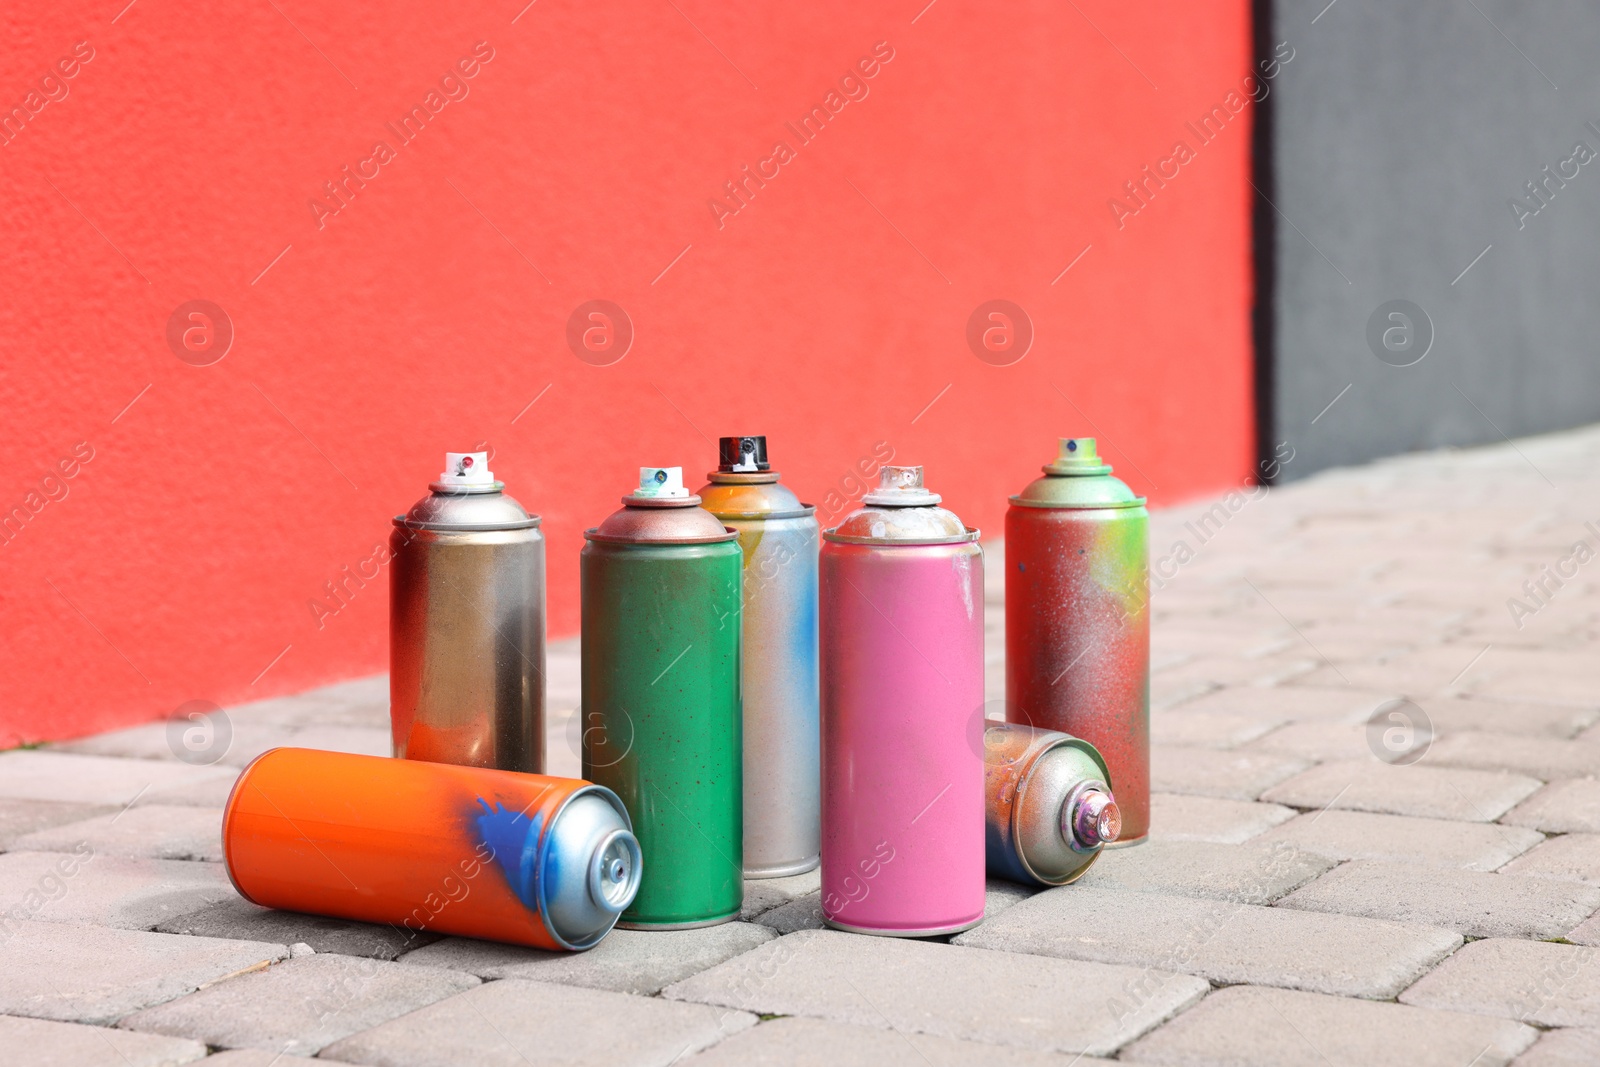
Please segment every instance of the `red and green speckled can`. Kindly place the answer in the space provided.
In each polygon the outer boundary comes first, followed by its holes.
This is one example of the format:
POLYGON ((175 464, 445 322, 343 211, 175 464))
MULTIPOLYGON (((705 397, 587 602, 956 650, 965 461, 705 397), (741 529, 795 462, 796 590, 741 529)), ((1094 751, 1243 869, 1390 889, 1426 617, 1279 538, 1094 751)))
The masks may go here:
POLYGON ((1144 498, 1137 497, 1098 456, 1093 438, 1062 438, 1057 459, 1021 493, 1011 497, 1005 524, 1007 692, 1007 720, 1084 738, 1099 751, 1109 768, 1121 813, 1121 835, 1112 847, 1142 843, 1148 836, 1150 803, 1149 708, 1148 516, 1144 498))

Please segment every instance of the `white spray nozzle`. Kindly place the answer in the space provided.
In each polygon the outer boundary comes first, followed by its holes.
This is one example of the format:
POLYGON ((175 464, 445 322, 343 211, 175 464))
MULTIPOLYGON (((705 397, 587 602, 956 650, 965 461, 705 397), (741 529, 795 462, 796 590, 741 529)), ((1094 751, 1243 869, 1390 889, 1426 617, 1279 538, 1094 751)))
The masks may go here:
POLYGON ((640 485, 634 496, 648 498, 675 499, 686 498, 690 495, 682 480, 682 467, 640 467, 640 485))
POLYGON ((447 485, 468 487, 493 485, 495 480, 493 474, 488 468, 488 452, 473 452, 471 453, 446 453, 445 470, 440 474, 439 482, 447 485))

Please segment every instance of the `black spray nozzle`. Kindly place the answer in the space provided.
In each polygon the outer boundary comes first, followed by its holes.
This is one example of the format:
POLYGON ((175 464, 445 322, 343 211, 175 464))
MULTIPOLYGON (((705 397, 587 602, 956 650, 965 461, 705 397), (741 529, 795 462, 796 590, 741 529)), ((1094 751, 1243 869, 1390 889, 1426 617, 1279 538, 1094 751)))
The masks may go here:
POLYGON ((724 473, 745 472, 764 472, 770 469, 767 457, 766 440, 764 436, 723 437, 719 438, 719 471, 724 473))

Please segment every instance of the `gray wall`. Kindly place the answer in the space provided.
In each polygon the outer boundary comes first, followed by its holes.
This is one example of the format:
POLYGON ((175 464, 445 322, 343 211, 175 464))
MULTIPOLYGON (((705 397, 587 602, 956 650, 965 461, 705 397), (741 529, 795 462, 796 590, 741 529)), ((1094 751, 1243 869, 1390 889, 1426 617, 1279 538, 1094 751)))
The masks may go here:
POLYGON ((1258 333, 1267 365, 1262 398, 1272 441, 1288 439, 1297 451, 1282 477, 1296 479, 1320 468, 1441 445, 1481 443, 1600 420, 1600 135, 1584 124, 1600 125, 1600 5, 1578 0, 1338 0, 1324 11, 1327 0, 1265 0, 1257 7, 1272 41, 1292 44, 1296 55, 1273 84, 1257 183, 1277 208, 1257 204, 1276 221, 1257 248, 1272 299, 1258 333), (1420 362, 1402 368, 1380 361, 1368 344, 1368 320, 1380 305, 1398 298, 1419 304, 1433 323, 1432 347, 1420 362), (1580 140, 1597 154, 1539 210, 1519 226, 1507 200, 1535 203, 1523 186, 1570 156, 1580 140), (1491 248, 1463 277, 1457 277, 1490 244, 1491 248))

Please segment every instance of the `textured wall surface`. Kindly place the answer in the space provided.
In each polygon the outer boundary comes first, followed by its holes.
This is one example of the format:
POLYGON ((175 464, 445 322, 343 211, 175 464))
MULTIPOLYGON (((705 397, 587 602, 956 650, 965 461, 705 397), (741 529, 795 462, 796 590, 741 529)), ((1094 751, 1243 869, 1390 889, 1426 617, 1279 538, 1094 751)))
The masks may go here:
POLYGON ((1600 265, 1600 26, 1593 5, 1577 0, 1423 0, 1402 4, 1363 0, 1272 0, 1272 34, 1297 50, 1274 95, 1272 200, 1276 206, 1275 271, 1272 413, 1274 439, 1291 441, 1296 454, 1283 476, 1299 478, 1323 467, 1416 449, 1491 441, 1600 419, 1599 303, 1594 298, 1600 265))
POLYGON ((997 531, 1007 497, 1049 460, 1057 434, 1099 434, 1117 471, 1160 504, 1239 484, 1252 470, 1248 149, 1254 105, 1238 93, 1251 68, 1247 4, 1029 4, 1004 10, 952 3, 738 5, 658 0, 599 7, 558 0, 357 6, 299 0, 239 4, 70 2, 13 6, 1 16, 0 183, 4 204, 0 465, 0 743, 65 736, 168 713, 186 700, 242 701, 385 668, 387 579, 377 547, 453 450, 487 447, 509 492, 546 519, 552 636, 575 633, 581 532, 613 509, 642 464, 681 464, 697 485, 719 434, 765 432, 787 481, 836 519, 882 456, 927 465, 929 483, 972 524, 997 531), (1220 105, 1224 119, 1203 142, 1185 126, 1220 105), (968 321, 989 300, 1011 301, 1010 319, 968 321), (597 299, 616 305, 607 322, 573 314, 597 299))

